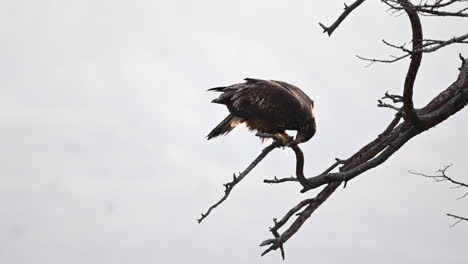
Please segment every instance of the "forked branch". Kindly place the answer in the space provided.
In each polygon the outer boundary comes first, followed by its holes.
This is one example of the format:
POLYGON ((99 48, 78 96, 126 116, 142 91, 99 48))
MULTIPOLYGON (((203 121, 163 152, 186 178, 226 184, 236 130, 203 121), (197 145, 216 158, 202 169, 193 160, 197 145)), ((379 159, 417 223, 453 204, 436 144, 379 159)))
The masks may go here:
MULTIPOLYGON (((453 37, 447 40, 443 40, 425 39, 423 41, 422 48, 415 51, 423 53, 431 53, 436 51, 444 47, 455 44, 468 44, 468 34, 464 34, 459 36, 453 37)), ((376 63, 393 63, 401 60, 405 58, 410 57, 413 53, 413 51, 408 49, 403 45, 398 46, 390 43, 385 40, 382 40, 384 44, 393 48, 400 50, 404 52, 402 55, 396 56, 392 55, 390 59, 383 59, 371 58, 363 57, 357 54, 356 57, 364 61, 370 62, 364 67, 368 67, 376 63)))
POLYGON ((434 179, 434 181, 439 182, 448 182, 452 184, 451 190, 452 189, 456 189, 463 188, 467 191, 464 192, 466 193, 456 199, 458 200, 462 199, 468 196, 468 184, 455 180, 447 175, 446 171, 451 167, 452 167, 452 164, 448 165, 445 165, 443 169, 439 169, 436 171, 437 175, 429 175, 424 173, 416 172, 409 171, 409 173, 416 175, 422 176, 428 178, 434 179))
MULTIPOLYGON (((437 0, 432 3, 428 3, 431 1, 419 1, 419 3, 414 5, 414 10, 424 16, 437 16, 441 17, 445 16, 458 17, 468 17, 468 7, 463 7, 456 9, 455 5, 460 4, 466 2, 466 0, 451 0, 445 1, 437 0), (453 7, 449 10, 443 10, 448 7, 453 7), (452 11, 455 7, 456 11, 452 11)), ((383 2, 388 5, 393 12, 396 12, 404 8, 400 5, 401 0, 383 0, 383 2)))
POLYGON ((262 256, 268 253, 273 250, 276 250, 283 247, 284 243, 290 239, 301 227, 305 222, 320 205, 328 199, 335 190, 339 187, 340 183, 331 183, 326 187, 314 198, 304 200, 294 207, 283 217, 281 221, 275 223, 275 225, 269 230, 274 234, 274 238, 263 241, 259 246, 269 246, 262 254, 262 256), (301 212, 297 214, 298 216, 290 226, 287 230, 280 234, 278 231, 283 225, 287 223, 290 218, 304 207, 306 208, 301 212))

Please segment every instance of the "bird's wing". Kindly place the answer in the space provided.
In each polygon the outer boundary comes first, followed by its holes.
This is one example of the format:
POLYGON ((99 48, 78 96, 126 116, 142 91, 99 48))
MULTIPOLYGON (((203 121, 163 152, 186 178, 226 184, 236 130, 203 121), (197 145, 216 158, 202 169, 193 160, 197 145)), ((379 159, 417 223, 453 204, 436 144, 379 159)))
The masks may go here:
POLYGON ((279 126, 284 126, 286 122, 288 122, 301 110, 301 102, 293 93, 280 84, 273 81, 257 79, 246 78, 246 83, 226 87, 222 96, 229 100, 227 100, 226 104, 233 113, 241 117, 259 119, 271 122, 279 126))
POLYGON ((305 109, 309 108, 309 105, 311 105, 313 109, 314 103, 314 101, 306 94, 300 89, 297 87, 293 85, 282 81, 272 80, 272 82, 274 82, 282 86, 287 89, 292 93, 294 94, 294 96, 300 100, 302 105, 304 108, 305 109))

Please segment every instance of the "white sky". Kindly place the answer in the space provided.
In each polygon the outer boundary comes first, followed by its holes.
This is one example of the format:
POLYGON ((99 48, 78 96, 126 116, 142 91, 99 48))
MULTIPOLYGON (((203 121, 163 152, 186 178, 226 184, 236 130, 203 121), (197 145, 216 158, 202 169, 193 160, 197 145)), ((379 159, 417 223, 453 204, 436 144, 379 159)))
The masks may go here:
MULTIPOLYGON (((381 166, 357 178, 330 198, 286 245, 286 262, 275 252, 261 258, 259 244, 271 236, 268 230, 274 217, 280 217, 301 199, 313 196, 315 192, 300 194, 296 184, 271 186, 261 183, 264 178, 290 176, 294 171, 294 154, 277 150, 265 159, 232 193, 228 200, 200 225, 194 219, 222 195, 222 184, 248 164, 265 146, 243 127, 237 128, 227 137, 207 142, 204 137, 228 112, 224 107, 208 103, 217 95, 204 92, 207 88, 239 82, 245 77, 283 80, 299 86, 315 100, 318 132, 304 147, 307 175, 311 176, 327 168, 336 157, 346 158, 381 132, 393 116, 392 110, 376 108, 376 100, 386 92, 401 93, 408 61, 390 65, 377 65, 367 68, 354 55, 385 57, 396 52, 380 43, 383 38, 397 44, 408 41, 410 34, 407 16, 391 17, 379 1, 367 1, 341 25, 331 38, 321 32, 318 21, 330 25, 342 10, 343 1, 181 1, 5 1, 0 4, 0 162, 0 263, 23 263, 365 263, 467 263, 468 225, 462 223, 451 229, 447 212, 468 215, 467 200, 454 200, 463 193, 443 184, 409 174, 408 170, 430 173, 446 164, 455 164, 447 173, 467 183, 466 143, 462 136, 468 133, 468 115, 464 110, 437 127, 415 138, 381 166)), ((425 56, 415 88, 415 106, 422 106, 456 79, 459 65, 458 52, 468 55, 467 46, 451 46, 437 53, 425 56)), ((466 33, 466 20, 423 18, 426 38, 446 38, 466 33)))

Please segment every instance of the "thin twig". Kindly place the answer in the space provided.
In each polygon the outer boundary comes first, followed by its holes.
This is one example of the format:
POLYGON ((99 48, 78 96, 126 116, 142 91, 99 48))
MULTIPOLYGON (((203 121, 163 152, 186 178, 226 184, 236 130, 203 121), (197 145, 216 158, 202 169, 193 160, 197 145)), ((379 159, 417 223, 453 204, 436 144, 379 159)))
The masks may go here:
POLYGON ((427 53, 431 53, 449 45, 456 44, 467 44, 468 34, 465 34, 460 36, 454 37, 448 40, 435 40, 427 39, 423 40, 423 43, 421 48, 417 50, 409 50, 403 47, 404 45, 399 46, 386 42, 388 41, 382 40, 385 44, 391 47, 399 49, 405 52, 405 54, 398 56, 391 56, 391 59, 385 59, 369 58, 358 55, 356 57, 364 61, 368 61, 369 64, 363 67, 368 67, 375 63, 393 63, 401 60, 405 58, 409 57, 415 52, 427 53))
POLYGON ((448 181, 456 185, 457 186, 465 187, 468 188, 468 184, 461 182, 455 180, 448 176, 447 177, 446 170, 452 166, 452 164, 449 165, 447 165, 442 169, 437 170, 436 173, 441 173, 438 175, 429 175, 417 172, 414 172, 410 171, 408 172, 415 175, 424 176, 422 177, 432 178, 437 181, 448 181))
MULTIPOLYGON (((421 4, 413 5, 413 9, 419 13, 424 16, 437 16, 441 17, 445 16, 458 17, 468 17, 468 13, 465 12, 468 8, 463 8, 456 11, 450 11, 440 10, 441 8, 449 6, 456 3, 467 2, 463 0, 453 0, 445 3, 438 3, 439 1, 432 5, 425 4, 421 4)), ((383 0, 382 2, 388 5, 390 10, 394 13, 400 11, 404 8, 400 0, 383 0)))
MULTIPOLYGON (((409 171, 411 174, 425 177, 434 179, 437 182, 447 181, 450 182, 455 185, 450 188, 453 189, 457 189, 462 187, 467 188, 468 188, 468 184, 454 180, 446 174, 447 169, 451 167, 453 165, 451 164, 449 165, 445 165, 443 169, 439 169, 435 172, 440 174, 436 175, 429 175, 422 173, 409 171)), ((459 222, 463 220, 468 221, 468 219, 463 217, 450 214, 446 214, 459 220, 454 223, 449 227, 452 227, 459 223, 459 222)), ((457 200, 463 199, 464 198, 468 196, 468 192, 465 193, 465 194, 457 198, 457 200)))
POLYGON ((372 65, 377 62, 378 63, 393 63, 403 59, 410 56, 410 54, 406 54, 398 57, 394 57, 393 59, 383 59, 369 58, 363 57, 359 55, 356 55, 356 57, 364 61, 366 61, 371 62, 363 67, 367 68, 370 67, 372 65))
POLYGON ((298 180, 297 178, 292 176, 291 177, 281 178, 277 178, 276 176, 272 179, 264 179, 263 183, 273 184, 287 182, 297 182, 298 180))
POLYGON ((392 100, 393 103, 402 103, 403 101, 403 96, 391 94, 388 93, 388 90, 383 97, 380 99, 388 99, 392 100))
POLYGON ((463 199, 464 198, 468 196, 468 192, 465 193, 465 194, 457 198, 457 200, 463 199))
POLYGON ((446 215, 454 218, 458 220, 459 221, 457 221, 453 224, 450 226, 450 228, 454 226, 462 221, 468 221, 468 218, 463 217, 451 214, 446 214, 446 215))
POLYGON ((398 111, 396 112, 401 112, 402 109, 393 105, 385 103, 381 100, 378 100, 378 104, 376 105, 379 107, 388 108, 398 111))

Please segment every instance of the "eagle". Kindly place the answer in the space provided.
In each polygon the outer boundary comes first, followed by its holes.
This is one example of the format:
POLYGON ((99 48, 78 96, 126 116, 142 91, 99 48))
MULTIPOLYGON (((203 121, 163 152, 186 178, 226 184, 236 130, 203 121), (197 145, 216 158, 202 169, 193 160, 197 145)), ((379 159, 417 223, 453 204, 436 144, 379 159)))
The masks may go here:
POLYGON ((207 136, 207 140, 229 133, 235 127, 240 124, 245 123, 250 130, 273 135, 277 138, 281 139, 283 144, 290 142, 291 138, 286 132, 286 130, 296 130, 297 132, 292 144, 298 144, 306 142, 312 138, 316 132, 316 124, 314 114, 314 101, 309 98, 302 90, 295 86, 282 81, 245 78, 245 82, 223 87, 216 87, 207 90, 210 91, 221 92, 218 98, 212 100, 212 103, 222 104, 227 106, 230 114, 215 127, 207 136))

